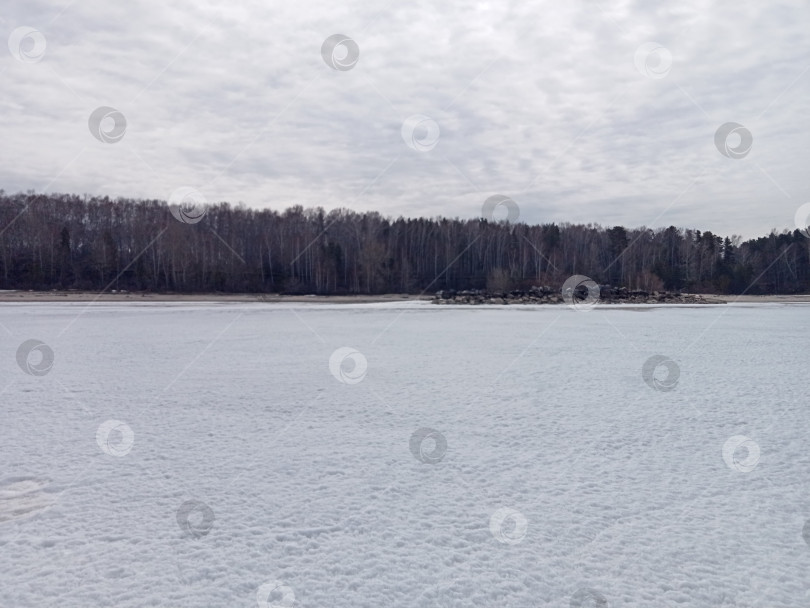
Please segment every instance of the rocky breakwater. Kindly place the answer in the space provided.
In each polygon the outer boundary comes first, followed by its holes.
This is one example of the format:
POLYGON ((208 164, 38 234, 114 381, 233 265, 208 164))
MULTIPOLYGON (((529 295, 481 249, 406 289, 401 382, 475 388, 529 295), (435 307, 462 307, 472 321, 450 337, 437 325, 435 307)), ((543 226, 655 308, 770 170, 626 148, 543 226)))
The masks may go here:
MULTIPOLYGON (((543 286, 535 286, 525 290, 513 290, 506 292, 473 289, 460 291, 452 290, 437 291, 432 300, 433 304, 471 304, 475 305, 488 304, 506 305, 511 304, 560 304, 565 303, 561 290, 543 286)), ((631 290, 624 287, 615 288, 608 285, 599 286, 600 292, 598 303, 603 304, 721 304, 725 301, 713 297, 694 294, 684 294, 679 292, 631 290)), ((589 295, 588 291, 584 286, 573 291, 573 300, 584 302, 589 295)))

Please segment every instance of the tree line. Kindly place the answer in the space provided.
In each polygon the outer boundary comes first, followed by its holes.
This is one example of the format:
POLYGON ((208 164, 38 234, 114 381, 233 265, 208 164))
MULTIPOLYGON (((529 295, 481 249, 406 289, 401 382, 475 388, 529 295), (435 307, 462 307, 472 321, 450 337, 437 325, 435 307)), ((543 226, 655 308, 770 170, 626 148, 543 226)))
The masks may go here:
POLYGON ((52 194, 19 193, 10 195, 0 190, 0 289, 54 289, 201 292, 319 294, 428 293, 444 289, 484 289, 504 291, 539 285, 559 286, 572 274, 586 275, 601 284, 641 289, 733 294, 746 293, 763 294, 807 292, 810 287, 810 240, 797 230, 777 232, 743 242, 739 238, 671 226, 659 229, 556 223, 533 225, 484 219, 388 218, 376 213, 293 206, 281 212, 220 203, 206 207, 204 217, 197 223, 178 222, 165 201, 52 194))

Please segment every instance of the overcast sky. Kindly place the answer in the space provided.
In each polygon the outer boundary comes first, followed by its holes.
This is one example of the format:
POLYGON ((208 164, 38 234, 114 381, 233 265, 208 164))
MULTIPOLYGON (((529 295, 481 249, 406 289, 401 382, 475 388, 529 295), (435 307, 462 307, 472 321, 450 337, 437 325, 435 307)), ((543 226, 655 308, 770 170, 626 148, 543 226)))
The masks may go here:
POLYGON ((0 30, 9 43, 0 60, 0 187, 9 192, 34 191, 166 199, 178 188, 195 188, 210 202, 226 201, 281 210, 292 204, 379 211, 385 215, 479 217, 485 198, 498 193, 517 201, 522 222, 558 221, 660 227, 674 225, 750 237, 793 226, 796 209, 810 199, 810 2, 792 2, 504 2, 367 2, 304 0, 293 2, 140 2, 11 0, 0 10, 0 30), (338 46, 326 57, 345 69, 334 69, 323 56, 323 41, 337 33, 353 40, 360 54, 353 66, 352 42, 338 46), (126 122, 116 133, 113 115, 100 122, 94 137, 88 120, 101 105, 115 109, 126 122), (740 125, 725 138, 715 141, 718 128, 731 121, 740 125))

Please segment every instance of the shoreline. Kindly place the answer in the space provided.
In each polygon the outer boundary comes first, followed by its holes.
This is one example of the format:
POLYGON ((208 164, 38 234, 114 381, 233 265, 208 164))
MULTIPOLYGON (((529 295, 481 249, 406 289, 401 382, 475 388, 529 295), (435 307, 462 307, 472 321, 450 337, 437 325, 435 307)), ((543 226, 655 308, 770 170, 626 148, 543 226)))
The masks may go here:
POLYGON ((45 303, 64 302, 109 302, 119 303, 130 302, 135 303, 150 302, 239 303, 338 303, 353 304, 429 300, 433 299, 431 295, 386 294, 372 295, 332 295, 328 296, 308 295, 256 294, 224 294, 220 293, 206 294, 157 293, 149 292, 107 292, 103 293, 79 291, 10 291, 0 291, 0 303, 41 302, 45 303))
MULTIPOLYGON (((229 303, 310 303, 357 304, 414 301, 433 301, 434 295, 428 294, 331 295, 327 296, 311 295, 249 294, 187 294, 130 292, 104 293, 77 291, 10 291, 0 291, 0 303, 61 302, 166 302, 229 303)), ((745 295, 741 296, 710 294, 682 294, 701 296, 707 304, 744 303, 810 303, 810 294, 788 295, 745 295)), ((634 303, 637 307, 656 304, 634 303)), ((521 303, 514 303, 515 307, 521 303)))

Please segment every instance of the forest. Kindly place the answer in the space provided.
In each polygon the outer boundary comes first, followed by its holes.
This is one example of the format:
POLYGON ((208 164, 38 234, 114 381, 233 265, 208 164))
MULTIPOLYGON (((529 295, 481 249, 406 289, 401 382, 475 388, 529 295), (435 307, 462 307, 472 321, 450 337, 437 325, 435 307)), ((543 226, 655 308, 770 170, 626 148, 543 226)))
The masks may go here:
POLYGON ((689 228, 608 227, 562 223, 533 225, 483 219, 414 218, 387 218, 378 213, 293 206, 281 212, 222 203, 212 204, 190 222, 179 221, 165 201, 34 193, 7 194, 0 189, 0 289, 59 290, 117 290, 192 293, 256 293, 323 294, 430 293, 443 289, 485 289, 503 291, 539 285, 560 286, 572 274, 583 274, 602 284, 636 289, 731 294, 801 293, 810 290, 810 240, 797 230, 771 233, 748 241, 689 228))

